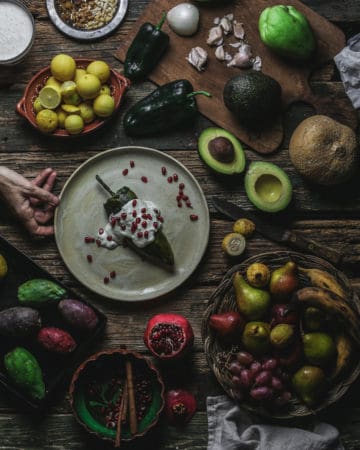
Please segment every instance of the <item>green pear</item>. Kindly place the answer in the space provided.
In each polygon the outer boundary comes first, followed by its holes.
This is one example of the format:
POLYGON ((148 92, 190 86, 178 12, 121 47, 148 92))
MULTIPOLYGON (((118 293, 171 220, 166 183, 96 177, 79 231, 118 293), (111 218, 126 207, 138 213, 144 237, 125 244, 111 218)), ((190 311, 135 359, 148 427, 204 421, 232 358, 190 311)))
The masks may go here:
POLYGON ((304 313, 303 319, 303 323, 305 328, 310 331, 318 331, 324 326, 326 319, 324 312, 319 309, 315 307, 307 307, 304 313))
POLYGON ((261 354, 265 353, 269 350, 270 346, 270 325, 265 322, 254 321, 246 323, 242 336, 242 343, 246 350, 252 353, 257 354, 261 354))
POLYGON ((334 362, 337 351, 334 341, 331 336, 325 333, 321 332, 311 332, 313 333, 308 333, 303 336, 303 342, 304 354, 307 360, 312 364, 317 365, 322 367, 332 362, 334 362))
POLYGON ((295 373, 292 379, 292 383, 295 391, 304 402, 308 406, 313 406, 319 399, 324 391, 325 385, 325 375, 322 369, 318 367, 314 366, 303 366, 295 373))
POLYGON ((288 347, 293 341, 295 335, 294 326, 287 324, 278 324, 271 330, 270 337, 271 344, 275 347, 280 349, 288 347))
POLYGON ((299 284, 299 280, 297 272, 297 266, 294 262, 290 261, 281 267, 273 271, 271 275, 269 287, 270 293, 279 300, 283 301, 288 300, 291 295, 297 288, 299 284))
POLYGON ((240 312, 245 315, 248 320, 258 320, 265 316, 270 306, 270 301, 271 301, 269 292, 259 289, 253 287, 248 284, 239 272, 236 272, 233 279, 233 285, 235 290, 237 305, 240 312))

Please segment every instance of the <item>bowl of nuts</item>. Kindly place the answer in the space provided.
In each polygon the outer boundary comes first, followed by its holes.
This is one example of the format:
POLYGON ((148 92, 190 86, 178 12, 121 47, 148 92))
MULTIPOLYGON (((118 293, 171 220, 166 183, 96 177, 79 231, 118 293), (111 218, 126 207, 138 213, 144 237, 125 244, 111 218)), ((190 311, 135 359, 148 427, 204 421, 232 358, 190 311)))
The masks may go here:
POLYGON ((73 376, 69 389, 71 406, 78 422, 90 433, 103 440, 110 441, 118 445, 122 441, 130 441, 145 434, 156 425, 164 406, 164 384, 159 372, 151 362, 140 354, 124 349, 101 351, 88 359, 77 369, 73 376))
POLYGON ((16 107, 17 113, 26 119, 36 129, 43 133, 58 137, 68 137, 87 134, 100 128, 112 117, 119 108, 124 96, 130 85, 130 81, 114 69, 110 68, 106 62, 80 58, 75 59, 68 55, 58 54, 51 60, 51 65, 39 71, 30 81, 26 87, 23 95, 16 107))

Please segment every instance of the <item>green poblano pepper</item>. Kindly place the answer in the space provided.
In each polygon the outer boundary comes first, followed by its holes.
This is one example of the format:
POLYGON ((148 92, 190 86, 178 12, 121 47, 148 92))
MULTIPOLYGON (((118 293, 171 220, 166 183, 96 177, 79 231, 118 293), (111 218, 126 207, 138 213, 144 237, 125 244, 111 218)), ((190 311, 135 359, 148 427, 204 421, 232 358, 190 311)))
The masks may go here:
POLYGON ((266 45, 277 53, 283 56, 298 60, 305 60, 312 56, 316 47, 316 43, 314 35, 310 25, 306 17, 293 6, 278 5, 266 8, 262 12, 259 19, 259 30, 261 39, 266 45))
POLYGON ((24 348, 18 347, 5 355, 4 363, 8 377, 33 399, 42 400, 45 396, 45 387, 41 369, 35 357, 28 351, 24 348))

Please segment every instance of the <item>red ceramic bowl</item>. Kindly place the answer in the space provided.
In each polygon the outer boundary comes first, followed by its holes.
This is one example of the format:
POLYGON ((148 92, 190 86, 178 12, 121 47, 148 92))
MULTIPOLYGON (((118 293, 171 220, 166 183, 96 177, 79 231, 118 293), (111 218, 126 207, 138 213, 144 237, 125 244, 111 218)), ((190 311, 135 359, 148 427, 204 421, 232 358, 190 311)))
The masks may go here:
MULTIPOLYGON (((104 119, 100 118, 96 118, 93 122, 85 125, 83 131, 76 135, 71 135, 64 129, 57 128, 54 132, 49 134, 51 136, 62 137, 66 138, 80 136, 93 132, 101 127, 110 119, 120 106, 123 97, 125 93, 130 86, 131 82, 126 78, 111 68, 110 73, 110 78, 108 82, 113 97, 115 101, 115 109, 113 114, 109 117, 104 119)), ((38 96, 40 91, 44 86, 47 80, 51 75, 50 67, 46 67, 34 75, 34 76, 27 85, 23 96, 16 106, 17 113, 26 118, 35 129, 40 130, 36 122, 36 114, 33 108, 34 101, 38 96)), ((77 68, 86 68, 89 63, 94 60, 79 58, 75 60, 77 68)))

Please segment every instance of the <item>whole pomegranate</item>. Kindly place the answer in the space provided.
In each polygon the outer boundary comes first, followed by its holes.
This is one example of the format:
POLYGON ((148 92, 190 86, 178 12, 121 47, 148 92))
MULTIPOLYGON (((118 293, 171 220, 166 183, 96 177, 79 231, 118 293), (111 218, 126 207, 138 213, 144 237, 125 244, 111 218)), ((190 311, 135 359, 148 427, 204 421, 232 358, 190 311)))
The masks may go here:
POLYGON ((183 357, 192 347, 194 339, 194 335, 193 330, 188 320, 184 317, 180 315, 171 313, 163 313, 153 316, 148 323, 144 335, 144 343, 153 355, 163 360, 176 359, 183 357))
POLYGON ((194 414, 196 410, 196 401, 194 396, 189 392, 185 390, 179 389, 171 390, 166 393, 165 404, 165 413, 169 423, 175 426, 180 426, 185 424, 190 421, 194 414))

